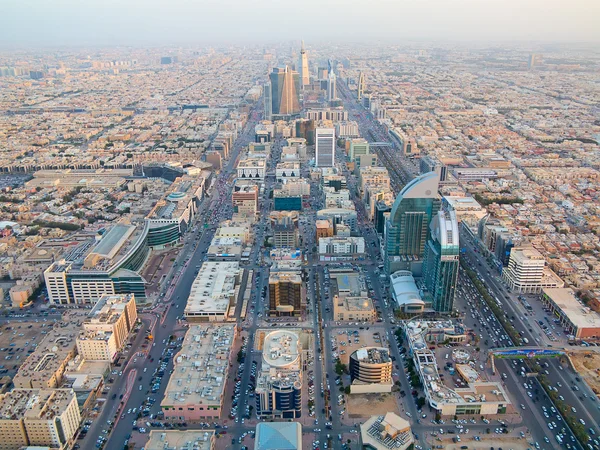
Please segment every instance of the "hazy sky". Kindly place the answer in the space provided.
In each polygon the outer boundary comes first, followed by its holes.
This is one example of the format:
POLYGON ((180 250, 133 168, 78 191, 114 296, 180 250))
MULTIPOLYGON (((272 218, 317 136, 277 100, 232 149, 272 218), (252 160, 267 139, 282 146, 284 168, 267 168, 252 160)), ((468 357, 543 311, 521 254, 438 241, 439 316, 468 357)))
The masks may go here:
POLYGON ((376 39, 394 40, 399 43, 404 39, 487 41, 491 40, 544 41, 585 41, 600 42, 600 0, 100 0, 0 0, 0 46, 115 45, 198 44, 223 42, 273 42, 290 39, 304 39, 308 42, 327 39, 361 41, 376 39))

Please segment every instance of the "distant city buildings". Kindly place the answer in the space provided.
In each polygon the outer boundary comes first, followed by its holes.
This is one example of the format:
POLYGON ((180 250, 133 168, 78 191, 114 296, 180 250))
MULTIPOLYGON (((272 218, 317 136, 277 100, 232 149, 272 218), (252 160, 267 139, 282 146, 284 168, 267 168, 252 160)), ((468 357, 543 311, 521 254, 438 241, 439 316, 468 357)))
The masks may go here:
POLYGON ((290 117, 300 114, 299 92, 301 87, 298 73, 287 66, 274 68, 270 75, 272 106, 272 115, 280 117, 290 117))
POLYGON ((298 67, 298 71, 301 82, 301 87, 307 86, 310 82, 309 73, 310 73, 308 60, 308 56, 305 49, 304 42, 302 40, 299 62, 298 67))

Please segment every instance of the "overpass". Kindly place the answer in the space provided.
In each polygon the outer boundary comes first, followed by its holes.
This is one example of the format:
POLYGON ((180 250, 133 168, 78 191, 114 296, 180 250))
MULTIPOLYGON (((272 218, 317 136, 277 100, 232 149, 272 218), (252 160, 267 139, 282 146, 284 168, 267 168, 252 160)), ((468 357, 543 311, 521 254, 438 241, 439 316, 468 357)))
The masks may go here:
POLYGON ((552 358, 566 355, 565 350, 558 348, 525 347, 507 347, 503 348, 490 349, 488 352, 493 373, 495 373, 495 358, 510 359, 523 359, 546 358, 552 358))
POLYGON ((393 145, 392 143, 388 142, 370 142, 369 145, 371 147, 392 147, 393 145))

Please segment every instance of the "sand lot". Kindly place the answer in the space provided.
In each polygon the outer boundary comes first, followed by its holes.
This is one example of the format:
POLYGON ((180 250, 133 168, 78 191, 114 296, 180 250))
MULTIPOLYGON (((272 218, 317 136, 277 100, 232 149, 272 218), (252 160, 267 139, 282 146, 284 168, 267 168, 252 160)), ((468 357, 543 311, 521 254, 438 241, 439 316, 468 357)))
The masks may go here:
POLYGON ((587 356, 580 352, 569 355, 574 365, 576 370, 585 380, 594 392, 598 395, 600 394, 600 355, 594 352, 590 352, 587 356))
POLYGON ((349 418, 366 418, 375 415, 384 415, 388 412, 392 412, 399 414, 397 399, 395 393, 375 393, 373 394, 354 394, 346 396, 346 403, 349 418))

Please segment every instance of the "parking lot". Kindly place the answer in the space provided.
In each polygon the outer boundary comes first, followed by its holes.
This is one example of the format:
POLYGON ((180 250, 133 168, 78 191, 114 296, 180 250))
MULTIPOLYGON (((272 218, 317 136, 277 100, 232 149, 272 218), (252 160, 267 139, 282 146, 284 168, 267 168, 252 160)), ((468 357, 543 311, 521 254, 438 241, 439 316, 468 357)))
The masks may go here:
POLYGON ((35 349, 43 337, 52 326, 54 322, 49 322, 42 320, 35 320, 37 321, 21 322, 15 321, 0 325, 0 357, 3 359, 0 362, 0 376, 9 376, 13 377, 22 363, 35 349))
POLYGON ((331 343, 333 352, 332 355, 335 358, 339 358, 342 363, 347 365, 349 362, 349 356, 356 350, 368 346, 372 346, 389 348, 385 327, 373 326, 336 328, 331 330, 332 341, 331 343))

